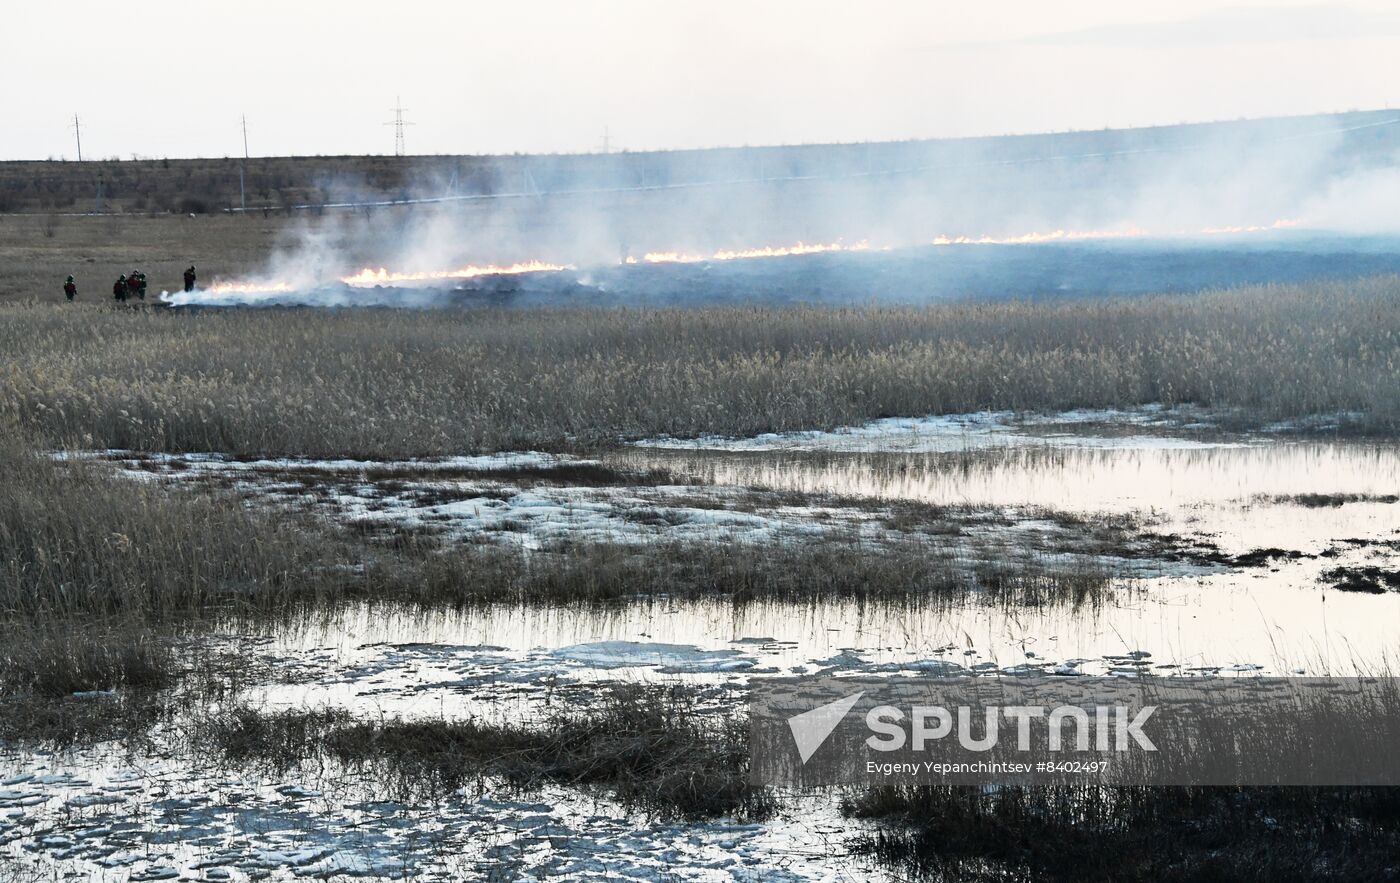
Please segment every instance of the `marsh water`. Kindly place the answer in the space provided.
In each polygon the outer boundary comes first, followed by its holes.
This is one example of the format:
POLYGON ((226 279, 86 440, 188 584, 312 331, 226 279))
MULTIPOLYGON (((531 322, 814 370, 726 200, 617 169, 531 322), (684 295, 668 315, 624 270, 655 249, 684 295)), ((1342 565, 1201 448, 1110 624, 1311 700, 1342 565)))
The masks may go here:
MULTIPOLYGON (((868 512, 902 501, 998 516, 997 527, 977 534, 976 555, 1020 555, 1035 537, 1052 541, 1034 555, 1050 563, 1076 526, 1111 520, 1213 552, 1209 557, 1125 558, 1103 551, 1114 589, 1095 603, 1012 606, 971 595, 951 603, 670 598, 664 585, 640 587, 638 600, 613 606, 496 606, 444 613, 377 604, 312 615, 270 628, 231 627, 225 639, 264 661, 274 675, 246 686, 243 698, 267 708, 345 707, 361 716, 534 718, 596 684, 623 680, 704 685, 712 702, 740 703, 750 679, 796 673, 948 672, 1145 675, 1347 673, 1388 669, 1398 645, 1400 595, 1384 577, 1400 568, 1400 448, 1311 427, 1237 433, 1204 416, 1146 409, 1027 418, 1004 414, 880 422, 859 428, 739 439, 655 440, 594 455, 607 466, 665 470, 686 484, 641 488, 519 487, 421 472, 407 484, 466 488, 448 501, 378 488, 356 464, 318 464, 340 483, 317 504, 330 517, 442 525, 535 549, 580 533, 636 543, 743 533, 747 541, 797 529, 820 542, 827 524, 869 528, 868 512), (783 503, 734 505, 734 490, 776 492, 783 503), (643 505, 668 517, 641 522, 620 516, 643 505)), ((876 870, 849 857, 843 844, 862 824, 841 819, 832 800, 799 800, 766 824, 657 824, 599 799, 556 788, 509 800, 464 792, 431 807, 377 799, 372 783, 310 773, 272 781, 173 751, 136 756, 98 746, 75 753, 11 752, 0 759, 0 848, 53 876, 69 873, 96 879, 390 877, 413 873, 441 879, 606 875, 647 879, 865 879, 876 870)), ((176 482, 234 475, 239 491, 285 504, 297 496, 280 477, 288 463, 189 458, 175 465, 108 453, 117 468, 176 482)), ((938 538, 953 559, 974 553, 965 532, 938 538)))
POLYGON ((607 609, 495 607, 468 613, 432 614, 365 609, 282 632, 277 641, 286 652, 318 652, 361 664, 370 648, 410 643, 492 648, 490 662, 500 673, 542 666, 552 676, 607 671, 607 676, 681 677, 853 670, 942 669, 954 665, 985 670, 1037 668, 1059 674, 1218 671, 1322 674, 1381 670, 1391 665, 1400 624, 1400 593, 1339 590, 1329 572, 1370 566, 1394 572, 1400 553, 1400 449, 1393 445, 1299 434, 1235 434, 1136 424, 1082 422, 1005 427, 910 424, 857 434, 800 434, 742 441, 658 442, 611 455, 610 462, 666 469, 704 484, 997 510, 1034 529, 1048 509, 1085 518, 1128 516, 1148 530, 1211 544, 1226 558, 1272 552, 1249 566, 1193 566, 1167 561, 1126 574, 1104 603, 1013 607, 972 598, 954 605, 840 600, 736 603, 655 598, 607 609))

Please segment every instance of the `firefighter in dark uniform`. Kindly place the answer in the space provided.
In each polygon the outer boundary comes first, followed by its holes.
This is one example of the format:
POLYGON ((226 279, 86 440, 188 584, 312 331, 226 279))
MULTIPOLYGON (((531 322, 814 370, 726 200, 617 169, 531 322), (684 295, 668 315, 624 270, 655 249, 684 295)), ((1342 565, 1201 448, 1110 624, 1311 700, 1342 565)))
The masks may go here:
POLYGON ((123 275, 118 277, 117 281, 114 283, 113 288, 114 299, 119 302, 125 302, 127 298, 128 286, 126 276, 123 275))
POLYGON ((192 264, 183 274, 184 289, 185 293, 192 292, 195 286, 196 278, 196 268, 192 264))
POLYGON ((63 290, 67 300, 72 303, 78 292, 73 275, 68 275, 63 286, 63 290))

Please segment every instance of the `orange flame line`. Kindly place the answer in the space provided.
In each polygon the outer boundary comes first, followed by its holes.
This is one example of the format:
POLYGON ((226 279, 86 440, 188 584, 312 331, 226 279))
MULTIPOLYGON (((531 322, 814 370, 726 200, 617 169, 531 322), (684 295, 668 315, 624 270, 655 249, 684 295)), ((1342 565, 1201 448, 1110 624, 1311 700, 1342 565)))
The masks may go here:
POLYGON ((566 265, 546 263, 539 261, 528 261, 505 266, 491 265, 478 266, 472 265, 452 270, 434 271, 391 272, 382 267, 378 269, 364 268, 359 273, 341 278, 342 283, 355 287, 370 287, 376 285, 409 282, 474 278, 484 276, 563 271, 571 268, 566 265))
MULTIPOLYGON (((1300 220, 1280 220, 1268 225, 1209 227, 1194 231, 1184 230, 1164 234, 1133 227, 1113 230, 1058 230, 999 237, 984 235, 975 237, 938 235, 928 243, 935 246, 996 244, 1005 245, 1109 239, 1257 233, 1293 228, 1301 224, 1300 220)), ((470 265, 453 270, 392 272, 384 268, 367 268, 338 280, 354 288, 440 280, 467 279, 485 276, 551 272, 574 269, 569 265, 532 260, 508 265, 470 265)), ((709 255, 681 252, 647 252, 639 258, 628 255, 622 262, 628 265, 678 263, 716 262, 837 252, 858 252, 876 249, 865 240, 849 245, 840 242, 811 244, 800 242, 786 246, 765 246, 751 249, 719 250, 709 255)), ((217 283, 207 290, 214 294, 290 292, 296 290, 287 281, 217 283)))

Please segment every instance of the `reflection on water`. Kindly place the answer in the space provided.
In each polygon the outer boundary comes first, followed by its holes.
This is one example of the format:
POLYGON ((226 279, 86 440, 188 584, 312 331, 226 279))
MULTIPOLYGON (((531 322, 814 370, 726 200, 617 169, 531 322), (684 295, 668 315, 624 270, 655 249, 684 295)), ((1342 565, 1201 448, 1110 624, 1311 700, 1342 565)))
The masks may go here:
POLYGON ((630 465, 664 468, 717 484, 973 506, 1050 508, 1084 514, 1132 514, 1158 530, 1207 538, 1231 554, 1277 548, 1302 556, 1204 576, 1169 576, 1123 583, 1116 600, 1101 607, 1011 609, 974 602, 953 609, 824 602, 820 605, 645 602, 603 611, 502 608, 432 617, 361 609, 339 620, 283 635, 286 649, 324 647, 351 659, 363 644, 410 642, 498 646, 522 660, 546 653, 551 671, 588 677, 577 669, 590 667, 607 676, 695 676, 702 672, 646 656, 650 645, 677 645, 705 650, 736 649, 750 663, 723 670, 748 676, 837 669, 881 670, 938 660, 970 667, 1032 666, 1060 673, 1262 667, 1266 671, 1346 672, 1391 664, 1400 595, 1366 595, 1330 590, 1322 573, 1337 566, 1365 563, 1396 567, 1400 505, 1384 500, 1400 490, 1400 454, 1393 445, 1340 442, 1274 443, 1243 446, 1044 447, 1027 437, 1021 445, 992 450, 911 454, 628 450, 611 456, 630 465), (619 657, 608 664, 559 658, 558 648, 636 642, 603 648, 619 657), (1150 664, 1123 665, 1121 656, 1138 650, 1150 653, 1150 664))
MULTIPOLYGON (((929 450, 825 450, 722 450, 635 448, 606 455, 621 465, 661 468, 719 485, 999 509, 1050 509, 1087 516, 1126 515, 1149 530, 1205 539, 1232 555, 1267 549, 1257 566, 1119 580, 1109 602, 1091 606, 1006 607, 984 601, 917 606, 851 601, 748 603, 652 599, 607 608, 511 607, 428 613, 381 604, 315 615, 261 632, 230 624, 228 638, 248 653, 253 684, 240 698, 264 707, 341 706, 361 715, 539 717, 543 708, 587 702, 595 682, 622 679, 697 682, 711 705, 740 701, 749 679, 790 674, 1033 670, 1054 674, 1338 673, 1393 669, 1400 595, 1337 592, 1326 574, 1331 568, 1367 565, 1395 571, 1400 558, 1400 454, 1395 446, 1342 442, 1162 443, 1161 438, 1117 435, 1113 444, 998 429, 997 444, 924 444, 929 450)), ((0 855, 24 856, 49 877, 164 879, 197 868, 250 876, 394 876, 457 859, 442 879, 492 879, 527 874, 652 879, 682 868, 687 878, 865 879, 872 869, 850 866, 835 847, 855 823, 838 818, 833 801, 807 800, 768 825, 658 825, 638 821, 613 807, 550 788, 528 802, 467 795, 429 807, 378 801, 373 782, 319 778, 259 781, 185 757, 123 758, 100 748, 68 757, 34 753, 0 757, 0 855)), ((1021 518, 1027 530, 1074 529, 1074 519, 1021 518)))
POLYGON ((1019 446, 928 455, 887 454, 631 452, 623 456, 720 483, 947 504, 1002 507, 1046 507, 1070 512, 1134 514, 1157 530, 1203 536, 1233 555, 1261 548, 1281 548, 1316 557, 1274 561, 1270 567, 1192 578, 1164 578, 1150 581, 1143 596, 1099 610, 1060 609, 1005 611, 975 607, 933 618, 902 615, 874 630, 882 636, 912 633, 935 646, 953 635, 973 636, 979 651, 1001 661, 1029 640, 1039 654, 1066 659, 1145 649, 1161 662, 1200 666, 1258 662, 1273 670, 1345 670, 1354 660, 1378 666, 1394 655, 1400 596, 1364 596, 1324 590, 1321 574, 1332 567, 1366 560, 1394 569, 1400 529, 1400 450, 1395 445, 1345 442, 1294 442, 1192 448, 1155 445, 1133 448, 1043 446, 1026 437, 1019 446))
POLYGON ((1380 494, 1400 491, 1400 451, 1395 446, 1349 443, 1305 443, 1187 448, 1148 447, 1125 449, 1047 447, 1030 445, 944 454, 879 454, 782 453, 762 454, 635 451, 620 455, 625 460, 666 468, 718 483, 947 504, 1044 507, 1077 512, 1161 511, 1210 504, 1248 502, 1252 497, 1309 494, 1380 494))
MULTIPOLYGON (((449 615, 361 608, 280 634, 277 651, 294 655, 318 651, 333 665, 374 675, 364 688, 336 687, 335 696, 353 705, 357 696, 371 697, 374 708, 383 710, 389 685, 409 686, 416 698, 439 710, 434 688, 458 694, 486 683, 551 684, 618 678, 723 680, 826 671, 870 672, 960 667, 975 669, 1034 669, 1061 674, 1098 674, 1145 670, 1164 674, 1201 669, 1327 672, 1354 672, 1353 664, 1378 665, 1387 662, 1395 647, 1395 598, 1320 591, 1318 587, 1278 585, 1291 563, 1274 572, 1233 573, 1188 580, 1158 579, 1130 594, 1131 600, 1095 608, 1056 605, 1024 610, 977 604, 953 608, 874 605, 847 601, 821 604, 640 602, 605 610, 493 608, 449 615), (1124 656, 1148 652, 1144 661, 1125 666, 1124 656), (404 666, 404 645, 413 644, 412 665, 404 666), (687 655, 686 650, 726 652, 723 656, 687 655), (407 667, 416 672, 408 682, 399 680, 407 667)), ((300 688, 287 695, 302 702, 307 694, 300 688)))

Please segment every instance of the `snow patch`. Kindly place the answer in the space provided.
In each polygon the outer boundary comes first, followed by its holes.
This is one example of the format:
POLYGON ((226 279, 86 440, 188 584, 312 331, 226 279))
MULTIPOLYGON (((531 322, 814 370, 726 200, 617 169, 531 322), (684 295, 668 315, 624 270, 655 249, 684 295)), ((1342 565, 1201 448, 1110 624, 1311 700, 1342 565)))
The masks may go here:
POLYGON ((1151 427, 1160 429, 1209 426, 1211 421, 1191 410, 1149 405, 1131 409, 1079 409, 1049 414, 1020 414, 1010 411, 988 411, 959 414, 886 418, 829 431, 813 430, 763 434, 747 438, 704 436, 693 439, 658 438, 633 442, 635 447, 680 450, 709 450, 739 452, 798 451, 948 453, 1021 446, 1077 447, 1107 449, 1131 449, 1154 448, 1187 449, 1241 446, 1244 442, 1201 439, 1167 434, 1108 434, 1086 431, 1096 427, 1151 427), (1082 426, 1085 432, 1057 432, 1057 426, 1082 426))
POLYGON ((554 657, 598 668, 657 667, 664 673, 703 673, 735 671, 751 668, 757 663, 755 659, 730 649, 706 650, 690 645, 625 641, 605 641, 563 647, 553 651, 554 657))

